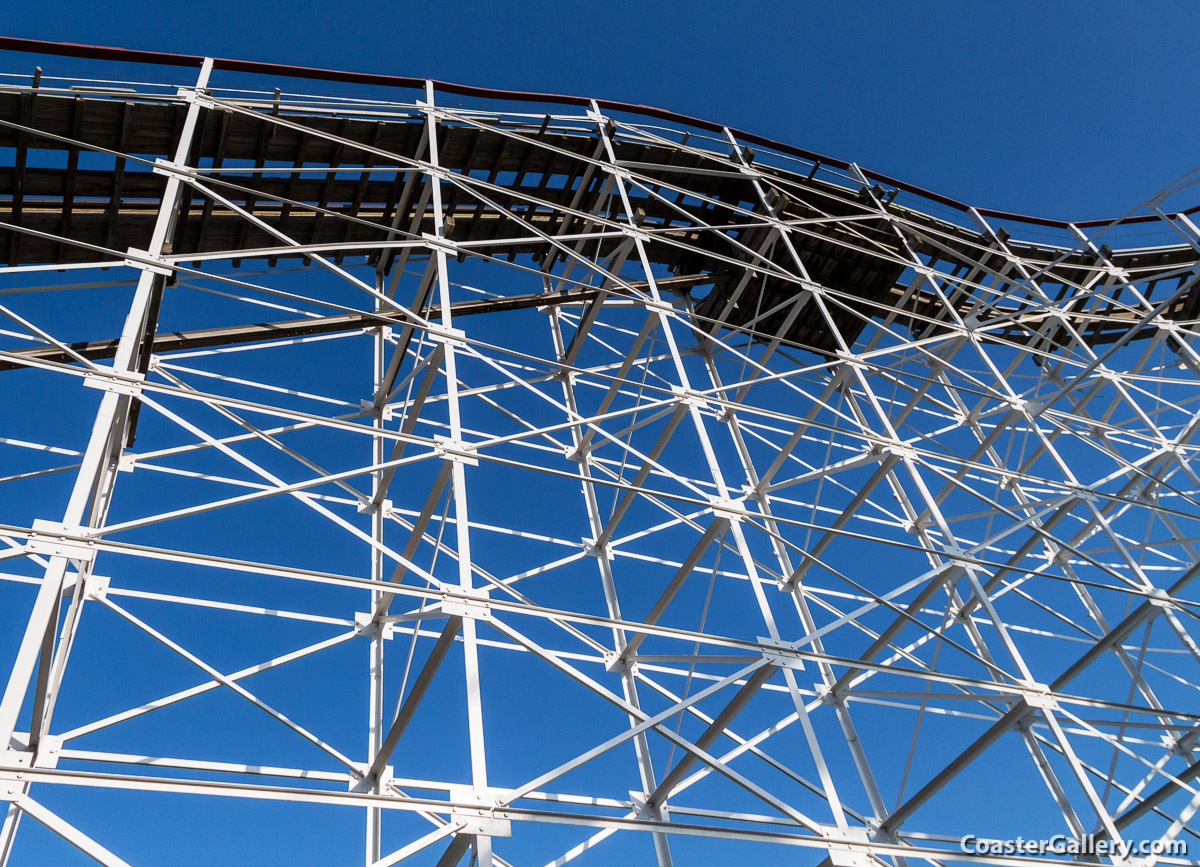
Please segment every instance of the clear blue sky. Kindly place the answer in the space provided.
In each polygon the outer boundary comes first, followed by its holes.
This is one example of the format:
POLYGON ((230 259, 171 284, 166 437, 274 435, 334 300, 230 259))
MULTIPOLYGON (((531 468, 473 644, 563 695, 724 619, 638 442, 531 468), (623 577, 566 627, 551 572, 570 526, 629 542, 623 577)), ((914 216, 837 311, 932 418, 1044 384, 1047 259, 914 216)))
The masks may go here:
POLYGON ((419 76, 504 88, 570 93, 655 105, 739 127, 857 163, 976 205, 1068 219, 1112 216, 1131 207, 1199 162, 1200 96, 1194 77, 1200 55, 1200 5, 1192 2, 856 3, 611 2, 581 3, 358 2, 346 4, 212 0, 197 4, 142 2, 45 2, 6 4, 4 28, 8 35, 419 76))
MULTIPOLYGON (((6 4, 3 35, 435 78, 499 88, 578 94, 652 105, 712 120, 838 157, 973 204, 1051 217, 1083 219, 1118 215, 1200 163, 1200 92, 1196 85, 1200 4, 1192 2, 915 3, 829 3, 637 2, 500 4, 451 2, 344 4, 239 0, 182 4, 141 2, 77 3, 46 0, 6 4)), ((217 808, 195 803, 191 821, 220 835, 229 850, 252 854, 251 844, 270 845, 219 816, 217 808)), ((297 846, 309 846, 313 863, 331 863, 334 831, 301 821, 288 827, 297 846)), ((134 796, 112 796, 115 812, 153 826, 158 815, 134 796)), ((295 814, 253 803, 244 807, 245 823, 295 821, 295 814)), ((222 664, 223 635, 202 632, 199 617, 188 637, 222 664)), ((29 822, 24 832, 40 842, 48 864, 71 851, 29 822)), ((996 783, 997 797, 1022 812, 1015 778, 996 783)), ((359 835, 362 818, 347 813, 337 830, 359 835)), ((145 647, 131 643, 120 648, 132 666, 145 647)), ((89 63, 60 59, 61 68, 87 68, 89 63)), ((89 321, 92 338, 112 331, 89 321)), ((114 830, 106 840, 116 845, 124 838, 114 830)), ((136 863, 137 850, 119 849, 136 863)), ((205 732, 182 731, 201 742, 205 732)))

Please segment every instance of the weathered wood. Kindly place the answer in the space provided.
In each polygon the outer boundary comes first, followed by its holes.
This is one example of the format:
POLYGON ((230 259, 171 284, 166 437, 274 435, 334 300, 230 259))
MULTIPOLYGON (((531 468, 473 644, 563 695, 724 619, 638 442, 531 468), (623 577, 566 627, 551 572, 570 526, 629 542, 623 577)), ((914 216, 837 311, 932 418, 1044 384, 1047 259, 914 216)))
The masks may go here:
MULTIPOLYGON (((58 237, 55 241, 3 230, 10 265, 96 261, 98 254, 71 242, 107 248, 109 260, 120 260, 128 247, 145 247, 166 181, 148 163, 169 155, 187 105, 181 100, 3 92, 0 96, 0 146, 15 147, 13 165, 0 167, 0 221, 58 237), (79 154, 90 146, 116 152, 114 170, 79 169, 79 154), (30 146, 67 152, 65 169, 28 165, 26 155, 30 146)), ((403 167, 422 158, 424 113, 379 118, 284 114, 269 106, 260 115, 220 110, 198 131, 193 165, 212 164, 202 181, 276 230, 311 244, 370 243, 433 230, 420 175, 403 167), (359 166, 359 177, 337 177, 359 166), (285 168, 263 170, 276 161, 285 168)), ((677 274, 732 273, 737 263, 758 273, 733 305, 728 304, 733 285, 719 280, 697 307, 700 316, 724 315, 724 324, 737 327, 801 292, 800 274, 783 244, 774 245, 767 272, 753 254, 765 236, 757 194, 747 175, 675 146, 629 142, 616 138, 617 160, 644 177, 643 185, 664 190, 661 198, 630 184, 631 205, 644 227, 670 242, 650 245, 652 261, 677 274), (689 195, 661 186, 683 184, 689 195)), ((562 256, 531 230, 551 235, 629 220, 617 196, 594 211, 605 177, 588 166, 597 138, 582 125, 575 134, 533 123, 505 129, 441 125, 439 161, 444 167, 506 188, 486 194, 520 219, 497 212, 465 192, 444 185, 446 217, 454 219, 454 239, 483 245, 473 251, 503 258, 562 256), (550 186, 555 173, 568 176, 563 188, 550 186)), ((782 217, 809 221, 789 235, 808 275, 846 299, 862 300, 861 310, 831 304, 829 312, 845 340, 854 340, 872 309, 891 300, 906 266, 893 229, 880 215, 873 216, 853 192, 810 175, 786 172, 758 163, 757 169, 786 195, 782 217), (827 218, 858 217, 851 227, 827 218)), ((183 255, 227 252, 237 265, 246 254, 274 263, 298 255, 232 209, 206 200, 201 214, 186 197, 173 249, 183 255)), ((978 233, 891 202, 886 208, 912 228, 911 243, 918 254, 977 264, 982 245, 978 233)), ((1194 251, 1181 247, 1115 252, 1113 262, 1147 277, 1193 263, 1194 251)), ((1044 278, 1043 289, 1054 295, 1088 279, 1098 265, 1091 254, 1073 253, 1044 278)), ((799 316, 784 338, 822 352, 835 350, 828 322, 815 313, 799 316)), ((1108 300, 1084 330, 1090 342, 1106 343, 1120 335, 1120 308, 1108 300)), ((898 324, 929 330, 945 326, 919 319, 945 315, 919 296, 898 324)), ((1054 260, 1062 251, 1022 245, 1018 252, 1033 262, 1054 260)), ((1168 315, 1200 310, 1200 293, 1181 297, 1168 315)), ((786 315, 783 310, 755 324, 754 333, 770 335, 786 315)), ((970 308, 975 290, 955 291, 955 307, 970 308)), ((611 237, 589 254, 609 255, 619 241, 611 237)), ((1019 341, 1026 331, 1014 324, 1000 334, 1019 341)), ((1180 285, 1175 275, 1154 290, 1166 294, 1180 285)), ((339 261, 362 254, 333 249, 329 254, 339 261)), ((984 265, 999 271, 1005 262, 998 254, 984 265)))

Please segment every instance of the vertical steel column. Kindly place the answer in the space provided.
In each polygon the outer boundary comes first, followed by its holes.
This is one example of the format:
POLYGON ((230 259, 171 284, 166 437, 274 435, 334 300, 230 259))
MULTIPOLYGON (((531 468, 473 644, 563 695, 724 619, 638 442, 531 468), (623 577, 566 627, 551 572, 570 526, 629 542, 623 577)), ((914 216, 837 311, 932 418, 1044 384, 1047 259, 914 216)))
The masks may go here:
MULTIPOLYGON (((368 763, 379 753, 386 726, 384 719, 384 647, 383 626, 377 616, 369 625, 369 662, 368 763)), ((380 400, 380 391, 384 386, 386 341, 384 327, 373 328, 373 359, 372 392, 375 397, 371 409, 374 433, 371 444, 372 465, 384 463, 386 441, 380 434, 384 425, 384 407, 387 398, 380 400)), ((384 472, 379 469, 372 474, 372 496, 369 507, 373 544, 370 554, 370 579, 382 584, 384 580, 384 555, 382 551, 385 507, 384 472)), ((382 808, 368 807, 366 811, 366 835, 365 864, 370 865, 381 858, 381 836, 382 808)), ((379 612, 384 590, 373 590, 371 612, 379 612)), ((371 783, 374 794, 382 794, 385 774, 381 772, 371 783)), ((376 289, 381 292, 385 289, 383 273, 376 271, 376 289)), ((382 303, 377 298, 376 311, 382 310, 382 303)))
MULTIPOLYGON (((431 256, 436 258, 437 277, 444 350, 443 367, 446 383, 451 442, 457 446, 462 445, 462 425, 456 363, 456 337, 462 334, 453 328, 447 263, 441 179, 442 170, 439 160, 438 126, 433 81, 427 81, 424 109, 427 116, 429 159, 432 167, 430 181, 435 236, 431 241, 431 256)), ((464 616, 462 627, 473 796, 481 803, 489 803, 478 652, 477 625, 473 616, 464 616)), ((444 459, 452 462, 451 493, 454 503, 458 569, 460 588, 467 594, 478 593, 473 586, 465 464, 461 456, 448 452, 444 459)), ((479 834, 474 837, 474 858, 478 867, 493 867, 491 836, 479 834)))
MULTIPOLYGON (((96 528, 102 525, 115 481, 117 463, 126 445, 126 430, 136 385, 127 391, 104 390, 88 443, 61 521, 43 527, 49 534, 82 535, 83 527, 96 528)), ((83 603, 82 585, 89 571, 85 561, 58 554, 50 557, 0 704, 0 752, 13 751, 12 738, 40 654, 44 665, 49 667, 69 561, 77 563, 78 583, 72 604, 83 603)), ((136 383, 138 354, 151 323, 153 297, 161 288, 163 277, 159 269, 143 262, 136 265, 141 271, 110 370, 115 377, 136 383)), ((170 241, 177 217, 182 181, 174 174, 168 175, 148 250, 148 259, 161 257, 170 241)), ((173 157, 176 168, 185 165, 201 108, 194 99, 207 85, 214 63, 210 57, 203 62, 194 90, 179 90, 179 96, 190 102, 173 157)), ((0 865, 8 862, 19 818, 17 805, 10 803, 0 835, 0 865)), ((39 756, 35 738, 28 759, 35 764, 39 756)), ((42 728, 42 720, 32 720, 30 735, 42 728)), ((45 696, 35 696, 35 708, 42 708, 45 696)))

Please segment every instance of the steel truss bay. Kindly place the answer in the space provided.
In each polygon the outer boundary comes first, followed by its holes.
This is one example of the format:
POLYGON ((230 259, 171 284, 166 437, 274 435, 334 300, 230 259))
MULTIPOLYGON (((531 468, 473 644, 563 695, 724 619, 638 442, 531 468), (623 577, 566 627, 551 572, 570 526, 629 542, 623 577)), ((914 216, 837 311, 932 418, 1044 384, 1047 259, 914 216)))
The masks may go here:
POLYGON ((930 861, 1096 863, 1093 856, 964 852, 961 835, 1158 842, 1167 854, 1109 856, 1111 863, 1196 863, 1167 844, 1197 839, 1197 603, 1190 583, 1200 571, 1196 320, 1200 229, 1175 203, 1197 180, 1189 174, 1118 221, 1079 223, 1009 219, 879 183, 875 175, 747 142, 744 136, 576 102, 527 106, 424 86, 331 94, 282 92, 206 61, 188 86, 151 84, 104 65, 91 78, 42 72, 0 78, 0 316, 0 376, 8 421, 0 434, 0 577, 12 647, 0 711, 0 791, 7 806, 0 860, 20 864, 23 822, 37 823, 103 865, 140 845, 105 806, 105 797, 201 795, 218 804, 308 805, 361 823, 345 851, 368 864, 569 864, 640 858, 660 864, 751 862, 784 845, 839 867, 930 861), (1028 799, 1005 809, 998 791, 1028 799))

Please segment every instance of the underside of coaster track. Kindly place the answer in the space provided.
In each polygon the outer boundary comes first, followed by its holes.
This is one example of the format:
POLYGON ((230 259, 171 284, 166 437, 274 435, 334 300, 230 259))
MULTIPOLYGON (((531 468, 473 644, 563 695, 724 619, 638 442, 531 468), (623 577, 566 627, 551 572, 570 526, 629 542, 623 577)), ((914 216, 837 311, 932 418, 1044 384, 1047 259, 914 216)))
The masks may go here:
POLYGON ((210 796, 234 832, 195 846, 196 863, 310 855, 309 822, 330 850, 375 867, 394 864, 757 863, 782 854, 839 867, 928 863, 1195 864, 1200 652, 1192 579, 1200 572, 1200 353, 1200 242, 1192 172, 1115 219, 1056 220, 971 206, 849 163, 671 111, 596 99, 495 90, 414 79, 0 37, 0 627, 8 676, 0 707, 0 863, 34 863, 42 832, 103 864, 176 862, 190 823, 184 796, 210 796), (986 844, 1015 837, 1059 842, 1039 849, 986 844), (161 829, 133 819, 155 797, 161 829))

